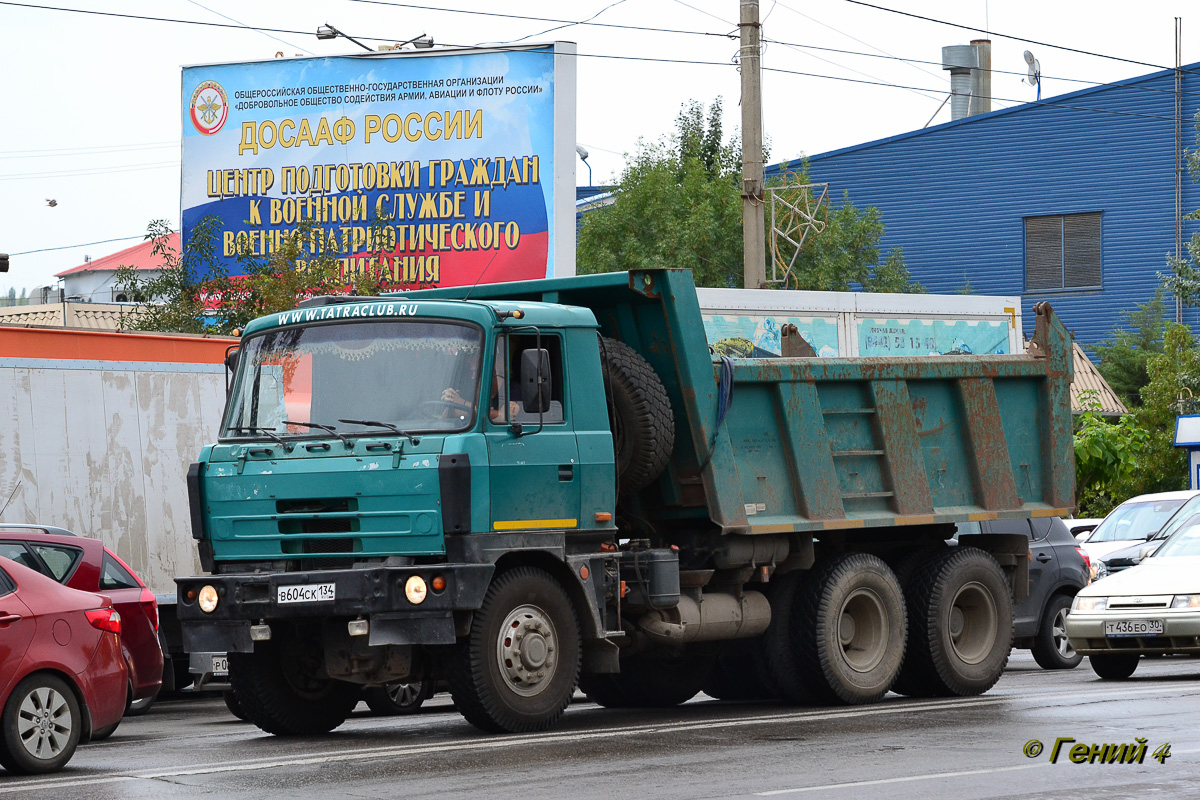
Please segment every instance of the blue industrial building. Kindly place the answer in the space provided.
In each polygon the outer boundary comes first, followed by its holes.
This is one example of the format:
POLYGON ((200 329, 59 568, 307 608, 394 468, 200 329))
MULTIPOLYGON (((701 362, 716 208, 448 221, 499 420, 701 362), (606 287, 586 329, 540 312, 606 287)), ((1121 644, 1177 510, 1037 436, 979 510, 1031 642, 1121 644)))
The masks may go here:
MULTIPOLYGON (((1151 299, 1176 245, 1176 71, 1165 71, 962 119, 933 127, 810 157, 809 174, 812 182, 829 183, 829 199, 840 205, 845 191, 858 207, 875 206, 883 213, 885 249, 901 247, 912 277, 933 293, 954 293, 968 285, 976 294, 1022 295, 1026 334, 1032 334, 1032 304, 1047 300, 1084 346, 1106 340, 1120 321, 1120 313, 1151 299)), ((1195 147, 1194 115, 1200 107, 1200 63, 1182 68, 1182 145, 1195 147)), ((1184 214, 1200 208, 1200 190, 1183 167, 1180 205, 1184 214)), ((1182 320, 1200 332, 1200 310, 1185 307, 1182 320)), ((1183 221, 1185 244, 1200 223, 1183 221)), ((776 165, 767 169, 768 180, 786 165, 776 165)), ((1174 302, 1168 301, 1168 318, 1174 318, 1174 302)))

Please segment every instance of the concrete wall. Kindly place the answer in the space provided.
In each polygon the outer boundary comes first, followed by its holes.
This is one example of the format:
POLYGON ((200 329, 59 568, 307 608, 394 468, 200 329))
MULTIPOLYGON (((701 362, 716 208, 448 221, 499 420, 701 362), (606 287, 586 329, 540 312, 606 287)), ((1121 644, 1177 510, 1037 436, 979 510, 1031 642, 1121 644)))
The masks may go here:
POLYGON ((0 506, 15 492, 0 522, 54 524, 103 541, 131 566, 156 593, 173 593, 175 575, 201 573, 191 532, 185 477, 188 465, 195 460, 203 446, 214 441, 225 400, 223 365, 203 364, 0 358, 0 397, 12 400, 0 404, 0 506))

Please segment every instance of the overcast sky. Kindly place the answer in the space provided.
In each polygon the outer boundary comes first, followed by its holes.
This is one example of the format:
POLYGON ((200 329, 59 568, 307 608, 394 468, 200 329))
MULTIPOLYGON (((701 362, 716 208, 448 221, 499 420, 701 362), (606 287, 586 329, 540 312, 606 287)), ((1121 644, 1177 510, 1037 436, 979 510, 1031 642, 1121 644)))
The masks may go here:
MULTIPOLYGON (((136 244, 154 218, 179 226, 180 66, 190 64, 362 52, 348 40, 318 41, 312 33, 325 22, 372 46, 428 34, 441 44, 566 40, 578 42, 577 141, 588 150, 593 184, 611 182, 640 138, 652 140, 670 132, 682 103, 724 98, 726 135, 740 128, 736 0, 585 0, 578 2, 427 0, 422 5, 360 0, 106 0, 62 0, 57 5, 106 14, 80 13, 0 1, 0 61, 5 97, 0 118, 0 252, 12 253, 10 273, 0 275, 0 293, 56 283, 52 274, 136 244), (565 26, 532 18, 606 23, 565 26)), ((1147 0, 1138 3, 953 0, 787 0, 763 0, 764 127, 774 162, 832 150, 948 121, 949 76, 940 69, 941 47, 986 37, 993 41, 993 108, 1034 100, 1036 89, 1024 83, 1023 50, 1032 50, 1042 65, 1042 98, 1172 67, 1175 60, 1174 17, 1183 16, 1182 63, 1200 62, 1200 14, 1186 15, 1195 3, 1147 0)), ((588 168, 577 161, 577 184, 588 184, 588 168)))

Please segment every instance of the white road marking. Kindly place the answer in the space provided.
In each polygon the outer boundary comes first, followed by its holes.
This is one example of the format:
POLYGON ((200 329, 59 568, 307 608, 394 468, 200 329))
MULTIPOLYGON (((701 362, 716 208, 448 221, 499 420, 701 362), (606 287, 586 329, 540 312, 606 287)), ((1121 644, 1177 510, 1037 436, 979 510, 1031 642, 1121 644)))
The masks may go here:
POLYGON ((926 780, 1000 773, 1032 769, 1048 765, 1048 762, 1010 767, 939 773, 843 783, 775 790, 756 793, 756 796, 773 796, 818 791, 827 791, 839 789, 867 787, 926 780))

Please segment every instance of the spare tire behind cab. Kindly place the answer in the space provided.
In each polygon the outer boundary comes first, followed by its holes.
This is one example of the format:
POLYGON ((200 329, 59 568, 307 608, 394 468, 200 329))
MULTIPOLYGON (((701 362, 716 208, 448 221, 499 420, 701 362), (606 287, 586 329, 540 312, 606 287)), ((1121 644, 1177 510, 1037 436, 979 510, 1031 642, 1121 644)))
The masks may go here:
POLYGON ((619 493, 623 495, 642 490, 660 475, 671 455, 674 441, 674 418, 664 385, 646 360, 625 343, 603 337, 601 351, 607 397, 610 407, 619 493))

